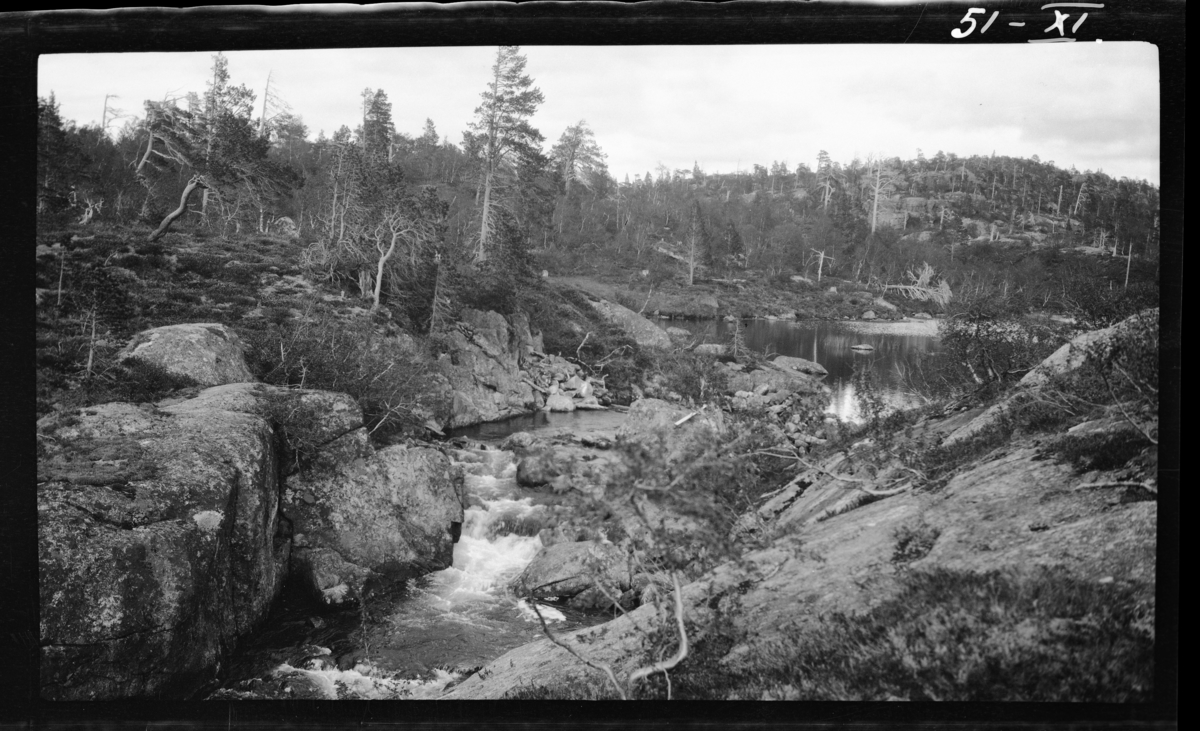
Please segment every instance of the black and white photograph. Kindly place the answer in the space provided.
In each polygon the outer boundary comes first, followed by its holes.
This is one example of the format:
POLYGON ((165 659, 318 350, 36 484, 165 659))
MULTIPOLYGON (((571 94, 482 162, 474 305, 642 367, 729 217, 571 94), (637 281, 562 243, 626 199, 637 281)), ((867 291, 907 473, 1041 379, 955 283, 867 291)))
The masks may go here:
MULTIPOLYGON (((1178 474, 1178 330, 1182 211, 1164 204, 1165 158, 1182 156, 1182 140, 1164 140, 1163 49, 1151 41, 1097 35, 1117 3, 971 4, 946 4, 917 42, 876 38, 755 42, 751 32, 684 43, 660 36, 582 35, 442 34, 427 42, 272 43, 270 14, 254 19, 264 38, 213 47, 58 45, 36 62, 36 181, 26 181, 36 253, 36 492, 36 667, 38 703, 77 701, 793 701, 998 702, 1146 706, 1162 700, 1163 593, 1162 506, 1177 520, 1177 494, 1160 503, 1160 474, 1178 474)), ((895 24, 931 23, 915 3, 898 6, 895 24)))

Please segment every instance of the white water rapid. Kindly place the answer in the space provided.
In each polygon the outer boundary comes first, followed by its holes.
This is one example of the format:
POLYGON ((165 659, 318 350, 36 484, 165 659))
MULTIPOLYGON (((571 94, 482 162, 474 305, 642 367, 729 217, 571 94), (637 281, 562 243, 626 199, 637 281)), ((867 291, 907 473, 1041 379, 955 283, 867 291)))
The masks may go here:
MULTIPOLYGON (((466 490, 470 500, 459 542, 455 545, 452 567, 409 582, 405 595, 383 616, 370 618, 361 632, 361 659, 352 667, 339 669, 327 650, 297 667, 283 663, 274 672, 305 680, 322 696, 331 699, 433 698, 443 692, 446 686, 511 649, 542 637, 540 624, 532 608, 509 593, 506 587, 543 547, 537 533, 545 506, 534 505, 533 493, 524 490, 516 483, 513 453, 492 449, 459 450, 454 458, 465 472, 466 490)), ((554 607, 539 606, 542 616, 565 630, 590 621, 581 617, 570 619, 554 607)))

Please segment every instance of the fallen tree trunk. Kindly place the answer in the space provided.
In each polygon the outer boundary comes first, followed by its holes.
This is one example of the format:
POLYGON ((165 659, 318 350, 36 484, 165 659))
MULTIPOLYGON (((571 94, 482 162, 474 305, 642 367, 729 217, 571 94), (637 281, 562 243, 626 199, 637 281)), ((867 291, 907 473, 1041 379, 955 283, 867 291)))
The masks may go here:
POLYGON ((179 207, 167 215, 156 230, 150 234, 148 240, 152 242, 158 240, 169 228, 172 223, 185 211, 190 196, 197 187, 208 188, 200 180, 199 176, 194 176, 189 182, 182 193, 179 207))

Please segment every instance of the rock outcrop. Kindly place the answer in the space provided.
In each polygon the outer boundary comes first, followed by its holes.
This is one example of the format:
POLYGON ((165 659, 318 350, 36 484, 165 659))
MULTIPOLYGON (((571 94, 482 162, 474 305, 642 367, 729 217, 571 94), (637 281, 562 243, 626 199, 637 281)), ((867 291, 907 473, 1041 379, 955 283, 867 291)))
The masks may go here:
POLYGON ((243 345, 236 334, 224 325, 212 323, 191 323, 155 328, 138 333, 119 355, 120 360, 135 358, 160 366, 172 374, 187 377, 204 386, 210 386, 255 380, 245 361, 243 345))
POLYGON ((823 377, 829 374, 827 369, 819 363, 802 358, 790 356, 784 356, 780 355, 775 357, 771 362, 775 365, 786 370, 790 370, 812 376, 823 377))
POLYGON ((702 343, 696 345, 693 349, 693 353, 714 357, 727 356, 729 348, 725 344, 715 343, 702 343))
POLYGON ((942 444, 949 446, 972 438, 998 423, 1019 403, 1031 393, 1046 386, 1054 376, 1074 371, 1083 365, 1090 349, 1106 349, 1118 338, 1145 322, 1157 323, 1159 311, 1155 308, 1131 317, 1107 328, 1083 333, 1058 349, 1023 377, 1012 392, 971 421, 945 438, 942 444))
POLYGON ((215 409, 192 410, 112 403, 45 418, 39 424, 40 443, 38 501, 42 694, 44 699, 77 700, 131 697, 183 697, 209 677, 214 664, 265 616, 286 575, 290 544, 279 508, 279 489, 273 435, 268 421, 254 415, 215 409))
POLYGON ((597 541, 561 542, 542 549, 510 585, 510 589, 517 597, 556 598, 570 606, 582 609, 602 608, 613 605, 613 601, 631 588, 631 574, 625 553, 614 545, 597 541))
POLYGON ((467 309, 462 312, 460 326, 449 334, 450 351, 439 359, 442 385, 451 406, 446 428, 454 428, 503 419, 539 410, 570 411, 576 408, 602 408, 609 402, 603 381, 584 377, 578 365, 558 356, 544 353, 541 335, 531 335, 527 316, 518 312, 507 319, 498 313, 467 309))
POLYGON ((305 578, 329 604, 361 597, 364 580, 370 576, 391 584, 451 566, 455 524, 461 526, 464 518, 462 479, 444 454, 432 448, 397 445, 374 451, 369 456, 312 473, 301 473, 288 480, 283 506, 295 523, 295 543, 297 555, 304 559, 304 551, 332 550, 351 567, 305 578))
POLYGON ((571 488, 587 493, 602 487, 617 467, 620 459, 615 455, 601 452, 572 444, 555 444, 551 443, 520 450, 517 455, 516 480, 525 487, 537 487, 552 485, 559 493, 571 488))
POLYGON ((527 318, 522 315, 513 315, 511 323, 498 313, 465 309, 461 314, 461 325, 447 335, 451 350, 439 360, 439 368, 446 380, 445 388, 450 392, 451 412, 446 428, 454 428, 501 419, 533 411, 540 407, 532 387, 522 379, 521 367, 540 346, 530 333, 527 318))
POLYGON ((295 537, 293 572, 302 585, 312 586, 313 598, 333 604, 360 598, 367 578, 396 582, 451 566, 454 524, 463 523, 463 481, 446 456, 435 449, 398 445, 376 450, 369 442, 360 407, 349 395, 313 390, 296 390, 257 384, 237 384, 209 389, 173 408, 186 411, 225 409, 268 416, 280 424, 286 441, 305 451, 303 470, 296 464, 286 465, 282 509, 293 522, 295 537))
MULTIPOLYGON (((768 546, 717 568, 682 589, 686 616, 698 628, 721 611, 747 639, 733 646, 719 661, 728 670, 752 663, 758 652, 786 639, 794 642, 821 631, 823 621, 833 613, 863 613, 898 596, 906 572, 942 569, 980 573, 1008 571, 1018 575, 1038 567, 1051 567, 1083 582, 1112 583, 1132 582, 1153 587, 1157 504, 1150 502, 1114 503, 1099 491, 1080 492, 1070 466, 1040 459, 1035 449, 1023 448, 966 469, 937 495, 902 493, 815 521, 794 516, 787 498, 774 502, 763 523, 773 536, 768 546), (919 552, 901 546, 901 535, 924 535, 919 552)), ((604 683, 606 679, 548 640, 535 641, 501 656, 442 696, 447 699, 498 699, 518 687, 556 687, 576 681, 604 683)), ((591 662, 609 665, 621 680, 644 663, 645 628, 658 626, 655 606, 643 606, 604 624, 562 634, 560 640, 580 649, 591 662)), ((855 484, 841 482, 841 492, 857 491, 855 484)), ((797 486, 791 497, 802 495, 807 486, 797 486)), ((811 506, 797 510, 811 516, 811 506)))
POLYGON ((359 406, 347 395, 240 382, 211 388, 191 399, 157 406, 113 403, 47 417, 40 422, 38 508, 43 698, 65 700, 185 696, 212 676, 212 669, 268 612, 288 572, 318 600, 333 604, 360 597, 367 580, 397 581, 450 566, 456 533, 464 518, 462 477, 438 449, 399 445, 376 450, 369 444, 359 406))
POLYGON ((667 349, 672 347, 671 339, 668 334, 637 313, 620 305, 601 299, 590 302, 604 320, 618 327, 627 334, 641 347, 667 349))
MULTIPOLYGON (((781 364, 778 359, 773 363, 767 363, 751 369, 736 363, 727 363, 726 367, 729 373, 727 389, 731 396, 740 392, 761 393, 810 394, 822 394, 830 392, 828 387, 821 383, 820 378, 798 369, 787 362, 781 364)), ((803 359, 787 359, 799 361, 803 359)))
POLYGON ((683 344, 692 340, 694 336, 691 332, 683 328, 672 326, 668 326, 664 330, 673 343, 683 344))

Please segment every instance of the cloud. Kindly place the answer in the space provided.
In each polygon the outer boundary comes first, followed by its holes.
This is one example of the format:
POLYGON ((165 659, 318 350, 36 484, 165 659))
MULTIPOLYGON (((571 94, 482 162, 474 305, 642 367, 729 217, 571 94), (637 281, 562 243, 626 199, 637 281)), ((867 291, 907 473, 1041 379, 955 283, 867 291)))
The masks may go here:
MULTIPOLYGON (((527 72, 546 97, 532 123, 545 134, 547 150, 569 125, 586 119, 617 178, 652 170, 659 161, 674 169, 700 163, 709 173, 783 160, 813 166, 821 148, 843 163, 874 153, 912 157, 920 147, 930 156, 940 149, 964 156, 975 154, 1037 155, 1055 162, 1157 180, 1159 108, 1157 50, 1145 43, 1039 45, 816 45, 525 47, 527 72)), ((458 144, 478 105, 495 55, 495 47, 426 48, 229 52, 234 83, 245 83, 261 95, 267 76, 314 133, 357 124, 363 87, 382 88, 389 94, 397 129, 415 135, 430 117, 441 134, 458 144)), ((119 106, 140 114, 142 99, 159 98, 168 90, 204 91, 212 54, 113 54, 42 57, 38 93, 56 92, 66 117, 83 122, 99 120, 106 92, 121 94, 119 106)))

